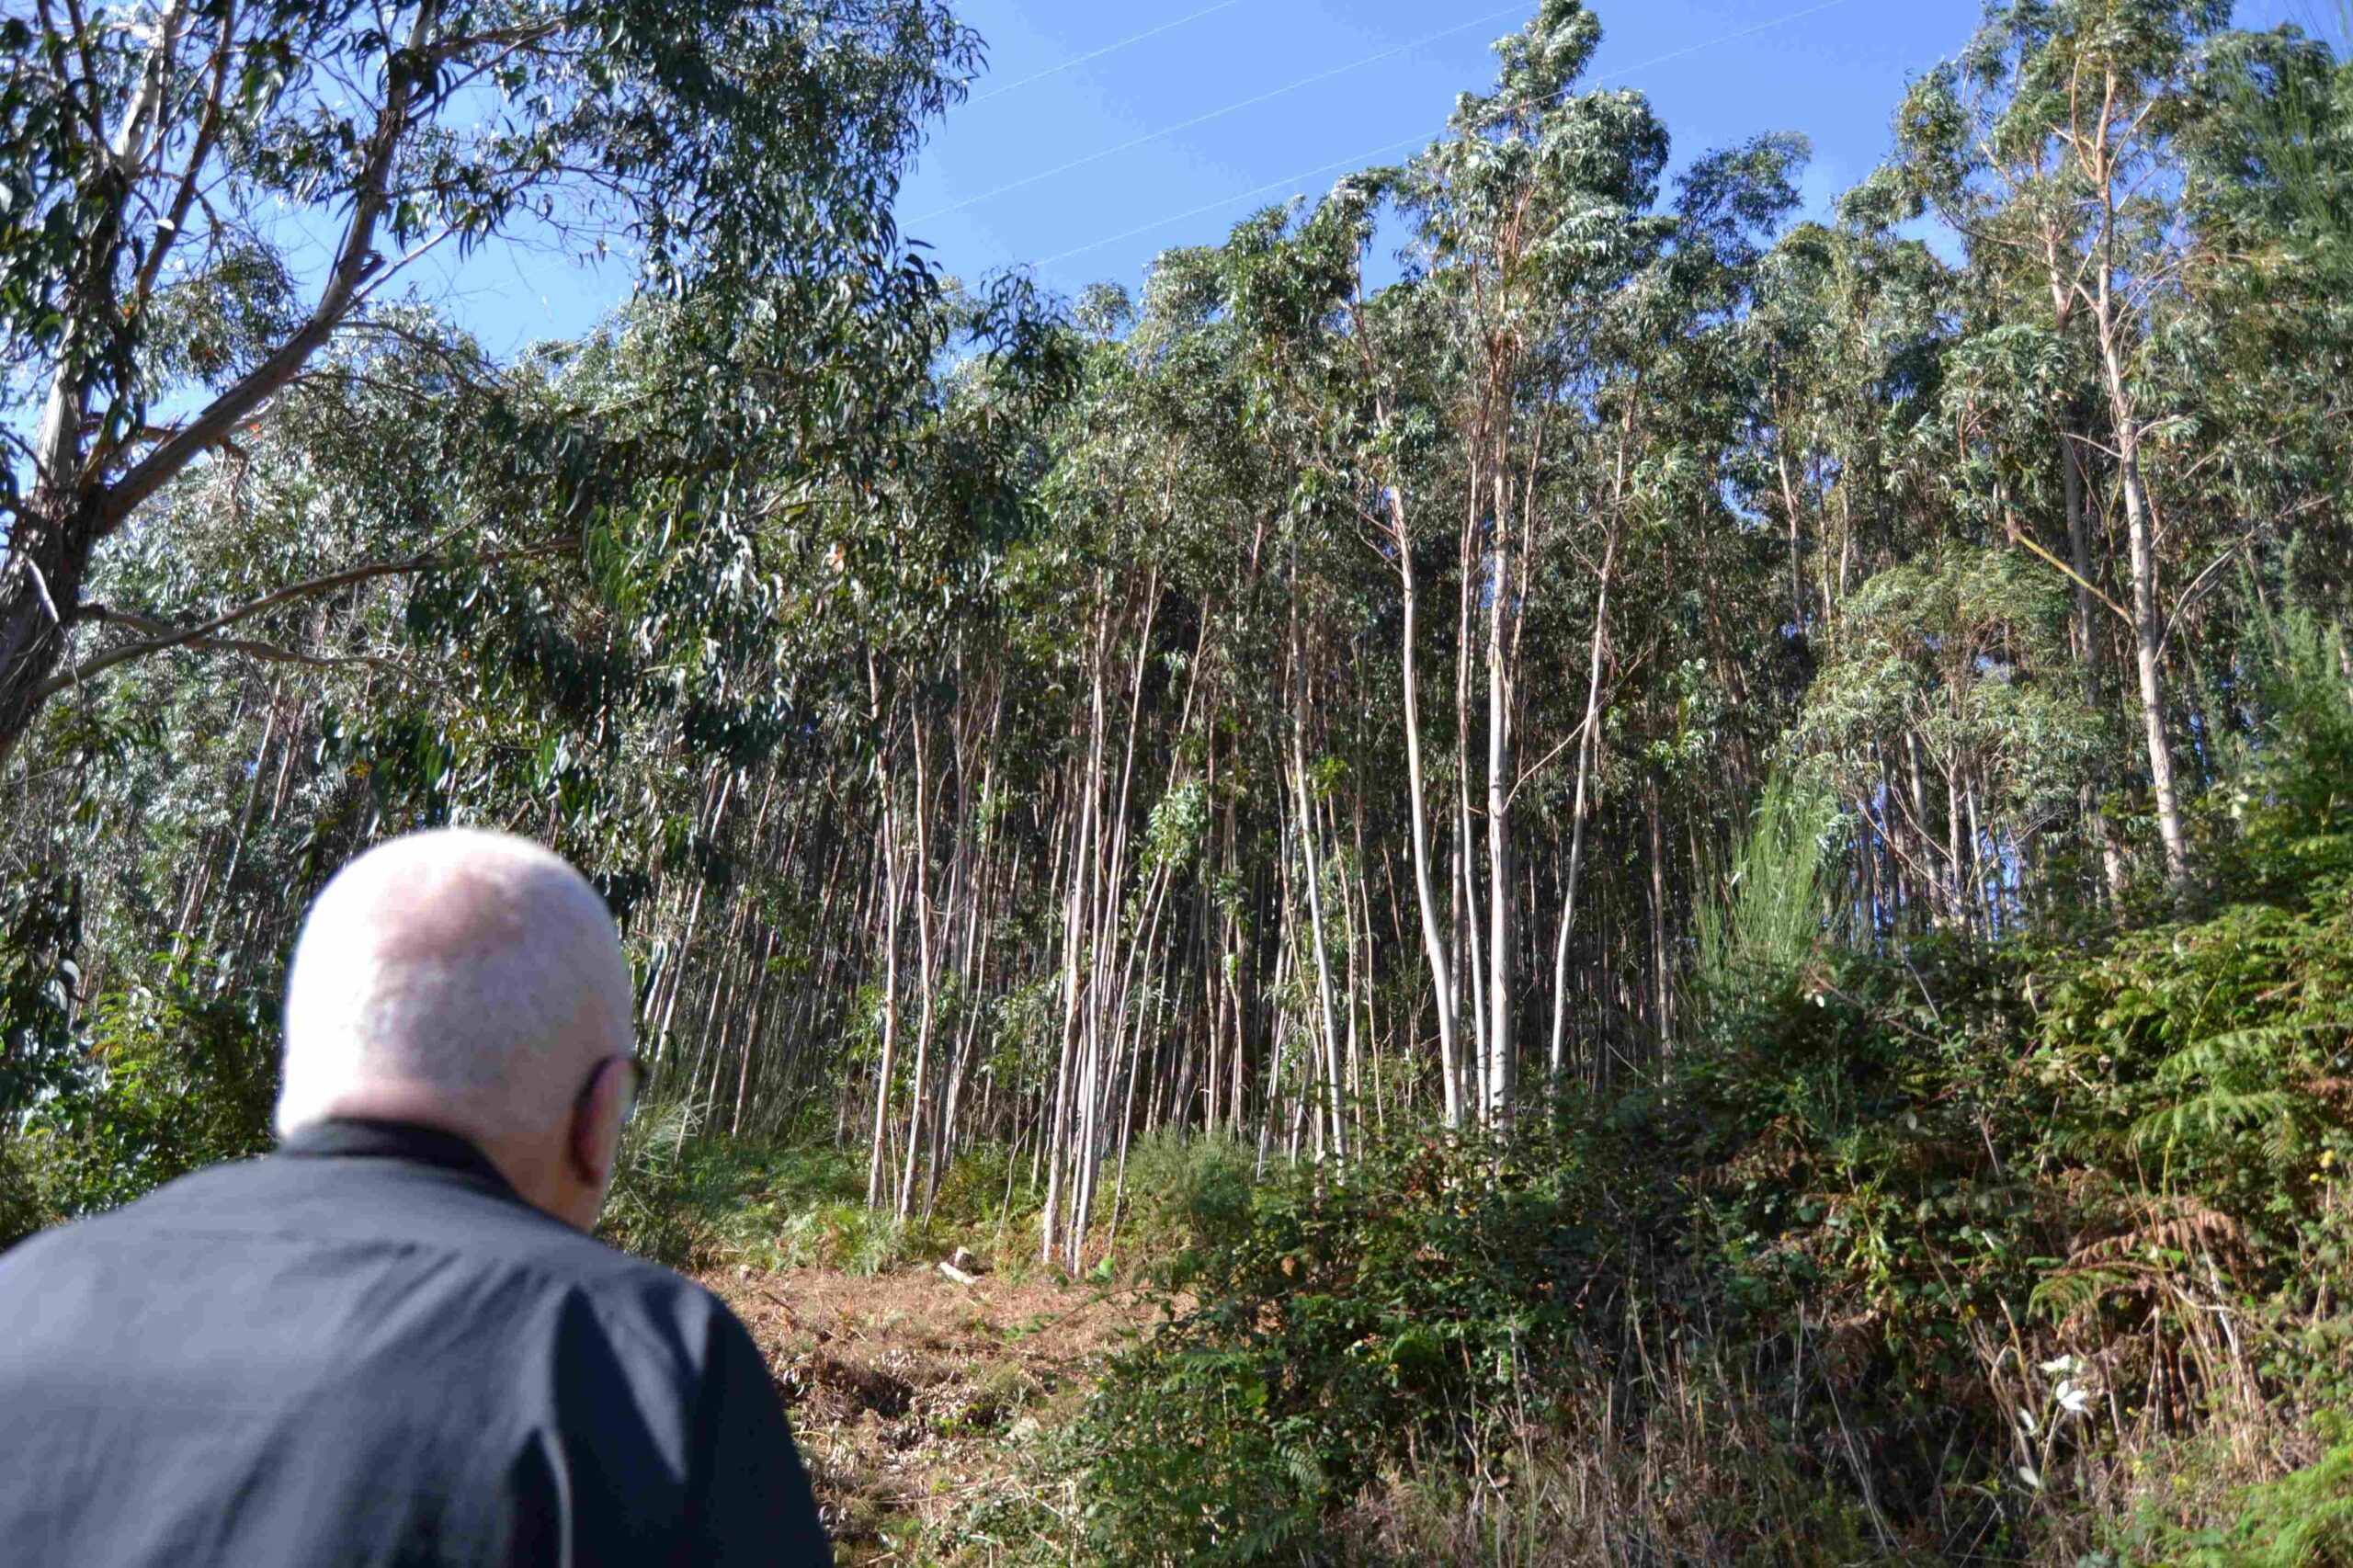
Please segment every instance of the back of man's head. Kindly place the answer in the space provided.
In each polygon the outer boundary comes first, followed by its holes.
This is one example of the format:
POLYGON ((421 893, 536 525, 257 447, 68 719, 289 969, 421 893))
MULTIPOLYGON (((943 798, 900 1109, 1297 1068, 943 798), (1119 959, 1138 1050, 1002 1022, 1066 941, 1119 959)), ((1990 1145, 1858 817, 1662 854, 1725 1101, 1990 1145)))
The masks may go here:
POLYGON ((494 1152, 562 1134, 587 1074, 631 1045, 631 1014, 630 971, 602 898, 569 864, 535 844, 493 833, 448 829, 400 838, 374 849, 339 872, 312 907, 296 949, 287 994, 283 1085, 275 1119, 282 1136, 330 1116, 421 1121, 467 1136, 494 1152))

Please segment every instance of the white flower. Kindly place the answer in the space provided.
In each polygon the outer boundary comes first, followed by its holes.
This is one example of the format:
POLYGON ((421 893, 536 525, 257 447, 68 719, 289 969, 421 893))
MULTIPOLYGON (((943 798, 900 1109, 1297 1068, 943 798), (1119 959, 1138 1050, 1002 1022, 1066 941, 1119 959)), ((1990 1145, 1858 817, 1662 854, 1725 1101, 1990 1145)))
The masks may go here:
POLYGON ((2060 1382, 2055 1392, 2055 1396, 2061 1407, 2068 1413, 2080 1415, 2087 1413, 2091 1403, 2091 1394, 2088 1390, 2069 1381, 2060 1382))
POLYGON ((2073 1355, 2063 1355, 2055 1359, 2041 1364, 2040 1370, 2048 1376, 2064 1376, 2075 1369, 2076 1362, 2073 1355))
POLYGON ((2023 1430, 2031 1436, 2038 1431, 2038 1423, 2031 1410, 2021 1407, 2018 1413, 2018 1419, 2023 1430))

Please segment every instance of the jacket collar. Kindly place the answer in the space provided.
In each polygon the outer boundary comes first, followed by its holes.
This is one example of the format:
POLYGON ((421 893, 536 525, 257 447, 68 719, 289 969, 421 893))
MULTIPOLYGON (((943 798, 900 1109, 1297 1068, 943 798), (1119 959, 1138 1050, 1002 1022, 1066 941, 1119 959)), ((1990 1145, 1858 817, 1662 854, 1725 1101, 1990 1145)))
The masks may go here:
POLYGON ((501 1192, 522 1201, 509 1181, 474 1144, 458 1134, 415 1123, 353 1118, 332 1118, 301 1128, 282 1142, 280 1154, 297 1158, 389 1159, 461 1173, 490 1183, 501 1192))

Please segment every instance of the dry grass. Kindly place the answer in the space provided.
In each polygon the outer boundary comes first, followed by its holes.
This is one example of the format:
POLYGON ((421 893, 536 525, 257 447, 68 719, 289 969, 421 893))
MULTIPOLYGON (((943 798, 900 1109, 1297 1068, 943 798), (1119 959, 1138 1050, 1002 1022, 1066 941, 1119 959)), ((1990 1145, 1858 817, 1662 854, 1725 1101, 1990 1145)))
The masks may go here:
MULTIPOLYGON (((2168 1333, 2163 1372, 2195 1383, 2204 1406, 2193 1430, 2158 1421, 2146 1392, 2156 1339, 2078 1358, 2075 1379, 2097 1390, 2093 1414, 2055 1432, 2049 1426, 2054 1346, 1996 1325, 1984 1338, 1981 1377, 1998 1401, 2043 1412, 2012 1460, 2036 1465, 2048 1490, 2040 1499, 2014 1492, 1999 1511, 1976 1495, 1926 1512, 1875 1496, 1867 1438, 1801 1451, 1746 1369, 1657 1345, 1632 1381, 1599 1381, 1548 1426, 1502 1408, 1489 1413, 1475 1445, 1412 1457, 1365 1491, 1304 1552, 1309 1561, 1372 1564, 1482 1564, 1491 1568, 1714 1568, 1980 1561, 1995 1515, 2034 1517, 2032 1561, 2067 1568, 2137 1521, 2192 1528, 2229 1519, 2235 1487, 2273 1479, 2317 1457, 2313 1430, 2301 1409, 2233 1395, 2256 1384, 2230 1365, 2239 1350, 2222 1317, 2202 1302, 2190 1339, 2168 1333)), ((994 1277, 966 1288, 925 1267, 861 1277, 827 1269, 766 1271, 739 1267, 703 1275, 752 1330, 778 1380, 842 1562, 851 1565, 995 1559, 990 1544, 959 1535, 976 1505, 1019 1492, 1035 1508, 1060 1511, 1037 1493, 1036 1438, 1074 1413, 1106 1358, 1160 1322, 1160 1308, 1142 1292, 994 1277)), ((1818 1331, 1813 1400, 1858 1402, 1870 1392, 1848 1376, 1835 1324, 1818 1331)))
POLYGON ((863 1277, 823 1269, 714 1271, 701 1277, 742 1318, 765 1353, 789 1410, 840 1562, 865 1564, 923 1561, 919 1541, 978 1495, 1011 1483, 1028 1438, 1085 1395, 1098 1359, 1157 1322, 1159 1312, 1141 1292, 989 1277, 968 1288, 923 1265, 863 1277))
POLYGON ((1646 1568, 1657 1564, 1822 1564, 1887 1561, 1902 1554, 1902 1544, 1852 1492, 1806 1473, 1756 1398, 1722 1367, 1696 1365, 1670 1351, 1655 1360, 1637 1388, 1597 1386, 1551 1426, 1497 1412, 1467 1465, 1463 1451, 1441 1454, 1383 1477, 1341 1518, 1328 1549, 1336 1560, 1367 1564, 1456 1563, 1504 1568, 1646 1568))

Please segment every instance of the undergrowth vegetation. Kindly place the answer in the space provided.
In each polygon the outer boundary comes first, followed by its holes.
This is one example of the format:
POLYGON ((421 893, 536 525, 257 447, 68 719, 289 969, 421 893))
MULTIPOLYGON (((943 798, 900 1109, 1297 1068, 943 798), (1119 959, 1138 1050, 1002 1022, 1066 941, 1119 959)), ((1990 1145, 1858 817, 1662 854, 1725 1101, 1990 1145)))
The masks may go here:
MULTIPOLYGON (((2353 721, 2334 697, 2297 709, 2231 797, 2203 902, 2144 910, 2139 922, 1987 943, 1960 932, 1874 949, 1839 942, 1824 913, 1809 940, 1788 911, 1821 907, 1836 826, 1799 786, 1774 790, 1728 860, 1689 1038, 1652 1074, 1575 1089, 1492 1133, 1398 1127, 1342 1163, 1290 1163, 1221 1134, 1151 1131, 1108 1165, 1092 1277, 1163 1294, 1165 1324, 1112 1359, 1083 1406, 1009 1444, 1014 1480, 981 1492, 934 1545, 942 1560, 1645 1563, 2341 1563, 2353 1550, 2353 815, 2345 798, 2353 721)), ((866 1160, 828 1140, 714 1140, 678 1102, 654 1102, 631 1124, 604 1229, 613 1243, 686 1269, 897 1269, 971 1247, 1017 1281, 1041 1269, 1040 1198, 1019 1149, 975 1145, 906 1221, 866 1207, 866 1160)), ((107 994, 87 1027, 100 1052, 48 1086, 0 1163, 0 1218, 16 1229, 112 1204, 183 1169, 266 1145, 269 1011, 183 964, 166 987, 107 994)))
MULTIPOLYGON (((1489 1132, 1400 1125, 1343 1162, 1291 1163, 1221 1134, 1154 1131, 1108 1165, 1093 1280, 1161 1292, 1167 1322, 1111 1360, 1083 1406, 1014 1446, 1015 1483, 983 1491, 934 1545, 939 1557, 1105 1562, 1953 1562, 2334 1564, 2353 1551, 2353 716, 2331 686, 2296 705, 2217 809, 2213 878, 2199 902, 2145 908, 2134 921, 1988 942, 1962 932, 1871 948, 1839 940, 1827 906, 1836 824, 1800 785, 1775 786, 1727 858, 1689 1037, 1653 1074, 1574 1089, 1489 1132)), ((865 1204, 866 1160, 816 1135, 769 1142, 705 1137, 688 1106, 657 1100, 631 1124, 603 1231, 616 1244, 682 1268, 881 1272, 973 1249, 1013 1280, 1045 1271, 1035 1165, 1016 1146, 972 1147, 905 1221, 865 1204)), ((0 1217, 16 1228, 107 1207, 190 1166, 267 1144, 268 1008, 176 963, 168 986, 101 995, 90 1062, 47 1084, 0 1165, 0 1217)))
POLYGON ((935 1236, 966 1236, 969 1215, 942 1215, 937 1226, 904 1223, 887 1211, 870 1210, 863 1202, 865 1170, 853 1153, 824 1144, 732 1142, 697 1139, 691 1111, 673 1100, 648 1107, 631 1125, 599 1233, 633 1253, 684 1269, 743 1267, 765 1269, 819 1267, 866 1276, 942 1251, 930 1244, 935 1236))
POLYGON ((0 1128, 0 1247, 48 1223, 105 1210, 203 1165, 261 1153, 271 1146, 270 1114, 277 1089, 277 1001, 229 984, 226 976, 179 953, 158 956, 159 981, 101 992, 82 1026, 78 1057, 42 1040, 44 1018, 17 1013, 28 1048, 17 1055, 32 1091, 30 1109, 0 1128))
POLYGON ((2348 724, 2332 699, 2252 766, 2230 861, 2200 903, 2124 929, 1985 943, 1953 936, 1874 951, 1789 937, 1821 891, 1816 818, 1799 790, 1771 791, 1716 918, 1706 1023, 1654 1079, 1603 1095, 1575 1093, 1503 1134, 1392 1136, 1345 1166, 1277 1171, 1176 1256, 1170 1324, 1117 1361, 1032 1480, 976 1511, 975 1535, 1107 1562, 1967 1562, 2335 1564, 2353 1551, 2353 1320, 2343 1305, 2353 1280, 2353 838, 2342 807, 2348 724))
MULTIPOLYGON (((984 1492, 934 1544, 941 1557, 1105 1562, 1957 1562, 2328 1564, 2353 1550, 2353 721, 2330 691, 2247 767, 2203 902, 2143 911, 2138 922, 1987 943, 1962 932, 1871 949, 1838 941, 1824 904, 1836 824, 1799 786, 1776 787, 1729 856, 1690 1039, 1652 1075, 1574 1091, 1493 1132, 1399 1126, 1342 1162, 1293 1164, 1220 1134, 1153 1131, 1108 1165, 1094 1279, 1161 1291, 1167 1323, 1114 1358, 1075 1415, 1017 1444, 1017 1483, 984 1492)), ((1040 1199, 1020 1149, 977 1146, 905 1221, 865 1205, 865 1159, 818 1136, 771 1142, 703 1137, 688 1107, 659 1100, 632 1122, 603 1231, 616 1244, 683 1268, 892 1270, 971 1247, 1015 1280, 1041 1271, 1040 1199)), ((106 1207, 182 1170, 267 1143, 268 1010, 176 965, 169 987, 106 995, 90 1025, 96 1062, 50 1085, 0 1165, 0 1216, 15 1228, 106 1207)))
MULTIPOLYGON (((833 1144, 803 1141, 769 1143, 699 1139, 692 1113, 677 1101, 649 1105, 630 1126, 598 1233, 615 1244, 673 1267, 688 1269, 825 1267, 864 1276, 947 1257, 961 1247, 981 1256, 993 1274, 1017 1280, 1051 1271, 1040 1261, 1040 1199, 1016 1151, 994 1144, 968 1151, 926 1210, 904 1220, 864 1205, 866 1173, 858 1155, 833 1144)), ((1097 1281, 1182 1278, 1197 1249, 1248 1229, 1256 1172, 1251 1150, 1227 1138, 1163 1131, 1139 1141, 1115 1173, 1120 1190, 1106 1199, 1117 1210, 1091 1274, 1097 1281)))

